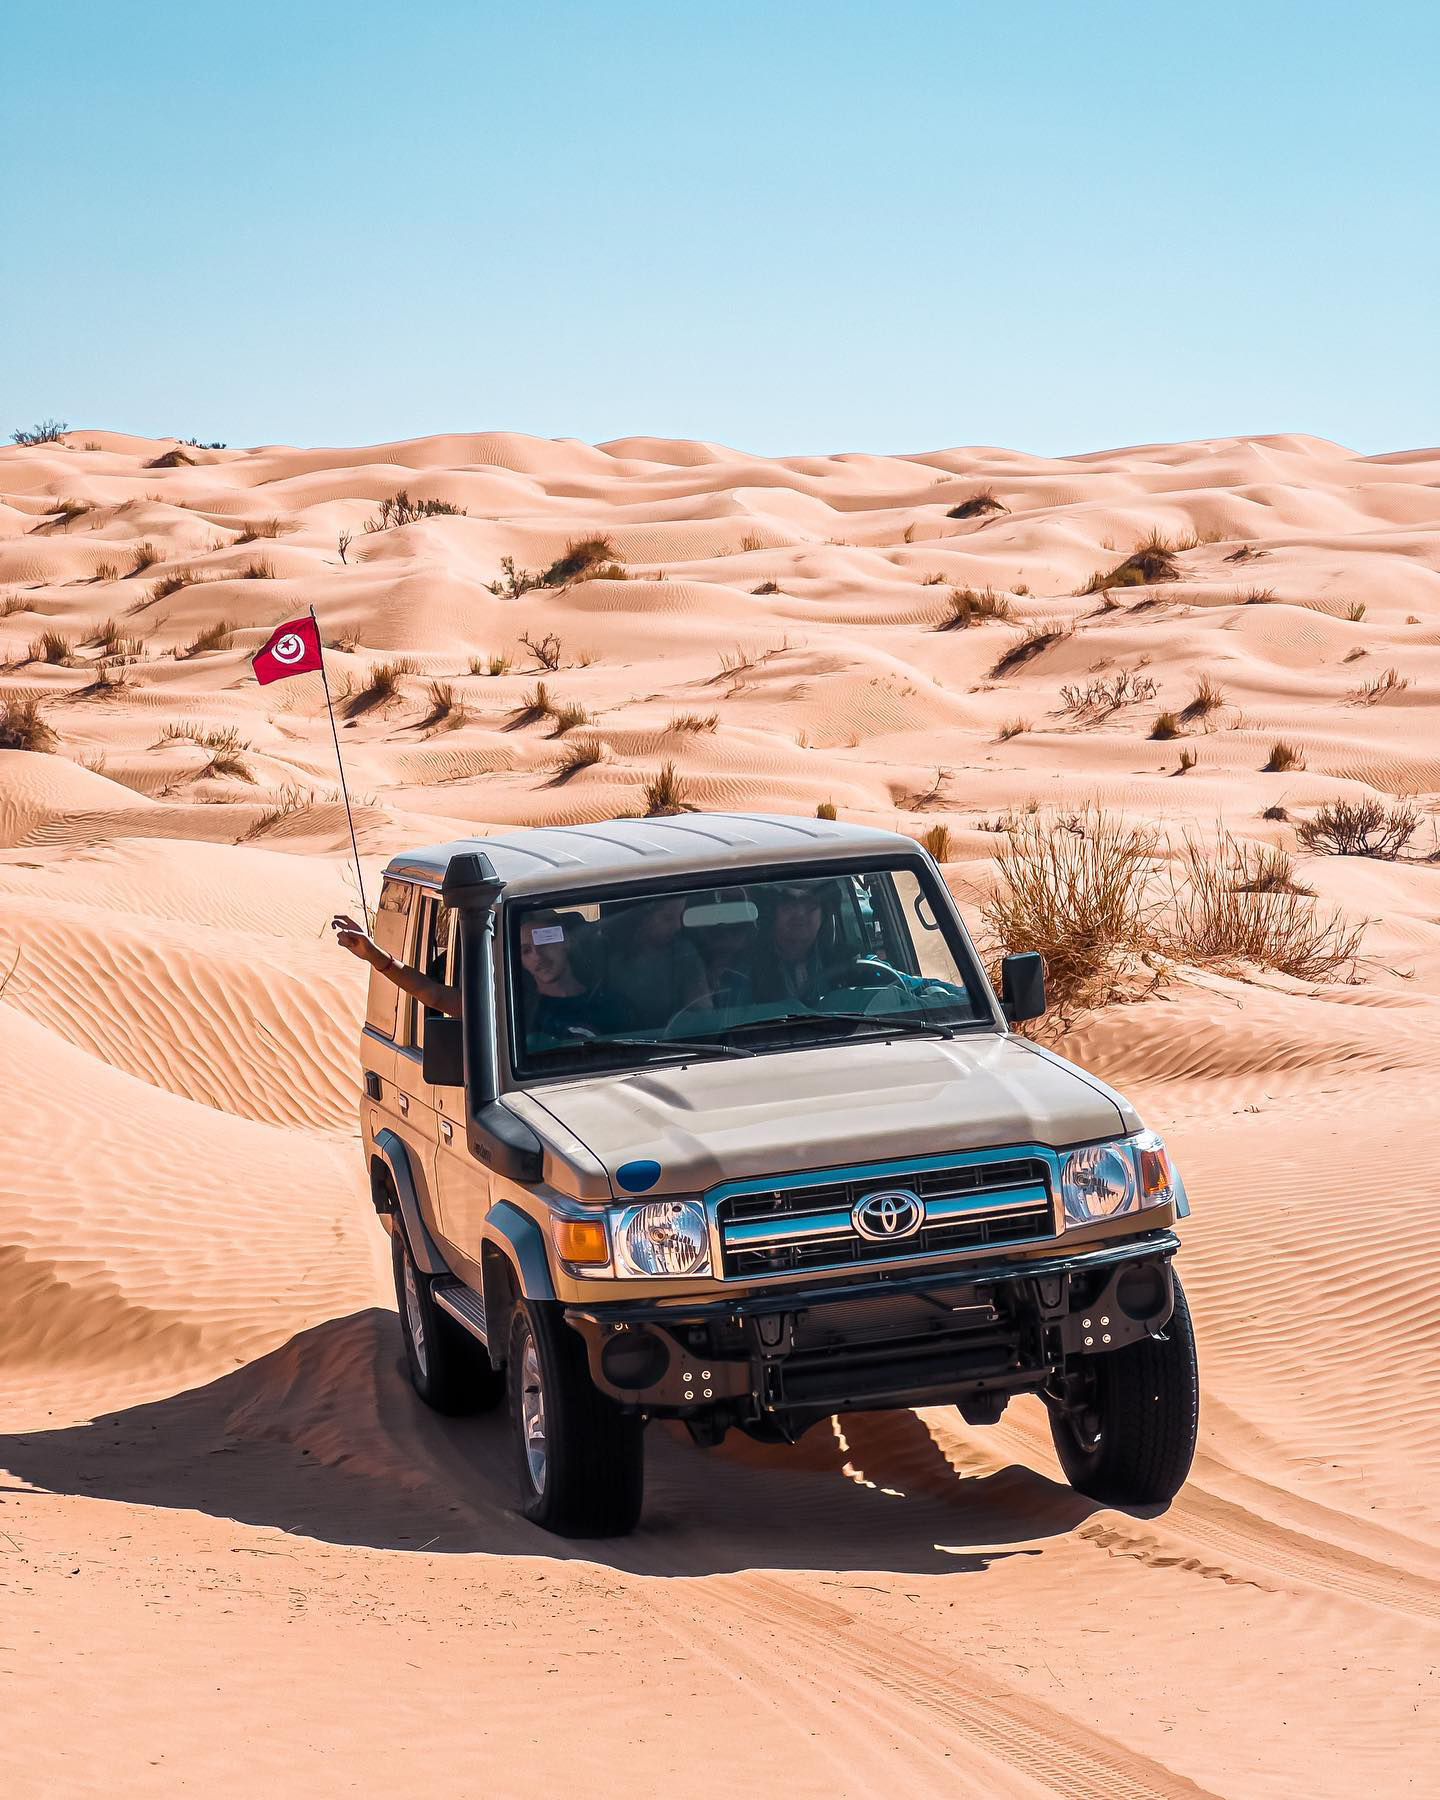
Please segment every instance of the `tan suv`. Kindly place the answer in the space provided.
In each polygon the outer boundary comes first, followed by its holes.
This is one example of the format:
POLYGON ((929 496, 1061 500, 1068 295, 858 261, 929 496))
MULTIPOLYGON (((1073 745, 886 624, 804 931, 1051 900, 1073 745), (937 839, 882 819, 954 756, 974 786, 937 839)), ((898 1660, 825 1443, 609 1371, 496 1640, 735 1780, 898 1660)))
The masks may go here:
POLYGON ((460 991, 462 1018, 432 1012, 374 974, 363 1038, 363 1137, 376 1207, 391 1234, 405 1355, 418 1393, 438 1410, 460 1414, 508 1401, 522 1512, 567 1535, 623 1534, 640 1517, 646 1420, 680 1418, 699 1445, 716 1445, 730 1428, 786 1443, 835 1411, 954 1404, 969 1423, 993 1423, 1016 1392, 1044 1398, 1062 1470, 1078 1489, 1118 1505, 1164 1502, 1183 1484, 1194 1450, 1198 1401, 1193 1332, 1172 1261, 1185 1190, 1162 1144, 1118 1092, 1010 1029, 1045 1008, 1039 956, 1007 956, 997 1000, 935 864, 909 837, 817 819, 696 814, 536 830, 443 845, 395 858, 386 871, 375 934, 381 948, 460 991))

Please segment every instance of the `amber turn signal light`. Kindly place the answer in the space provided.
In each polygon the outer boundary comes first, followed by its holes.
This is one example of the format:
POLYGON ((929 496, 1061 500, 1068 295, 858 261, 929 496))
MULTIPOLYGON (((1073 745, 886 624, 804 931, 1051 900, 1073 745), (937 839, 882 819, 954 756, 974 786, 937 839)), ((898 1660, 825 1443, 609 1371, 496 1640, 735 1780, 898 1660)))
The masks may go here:
POLYGON ((553 1223, 553 1234, 557 1252, 566 1262, 577 1265, 603 1265, 609 1262, 609 1247, 604 1219, 555 1219, 553 1223))
POLYGON ((1167 1193, 1173 1185, 1173 1180, 1168 1156, 1163 1146, 1150 1147, 1141 1145, 1138 1152, 1138 1157, 1141 1181, 1142 1202, 1167 1193))

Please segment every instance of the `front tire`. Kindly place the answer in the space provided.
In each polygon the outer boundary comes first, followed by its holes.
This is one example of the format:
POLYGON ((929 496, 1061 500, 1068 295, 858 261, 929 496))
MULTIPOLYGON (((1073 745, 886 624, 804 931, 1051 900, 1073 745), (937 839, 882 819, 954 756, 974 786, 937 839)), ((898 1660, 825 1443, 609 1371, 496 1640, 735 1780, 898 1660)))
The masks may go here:
POLYGON ((1193 1328, 1180 1280, 1174 1277, 1174 1310, 1161 1338, 1148 1337, 1120 1350, 1085 1359, 1087 1389, 1080 1404, 1064 1407, 1047 1396, 1052 1436, 1060 1465, 1072 1487, 1107 1505, 1132 1506, 1168 1503, 1179 1490, 1190 1471, 1198 1430, 1198 1373, 1193 1328))
POLYGON ((505 1395, 504 1371, 493 1370, 485 1347, 434 1302, 431 1277, 416 1267, 403 1226, 396 1220, 392 1230, 392 1262, 402 1337, 412 1385, 425 1403, 438 1412, 455 1417, 493 1409, 505 1395))
POLYGON ((643 1499, 643 1420, 625 1413, 592 1382, 583 1342, 551 1306, 521 1300, 516 1306, 512 1321, 507 1368, 516 1478, 522 1516, 551 1531, 568 1537, 608 1537, 629 1534, 638 1522, 643 1499))

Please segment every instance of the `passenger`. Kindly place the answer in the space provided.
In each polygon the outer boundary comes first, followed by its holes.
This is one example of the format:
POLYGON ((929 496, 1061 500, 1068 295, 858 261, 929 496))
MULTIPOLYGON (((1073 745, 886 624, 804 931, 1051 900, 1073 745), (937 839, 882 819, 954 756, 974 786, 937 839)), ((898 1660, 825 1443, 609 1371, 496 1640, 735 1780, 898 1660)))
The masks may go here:
POLYGON ((525 915, 519 928, 524 1022, 527 1042, 533 1049, 535 1038, 594 1038, 621 1030, 622 1011, 612 995, 587 986, 573 970, 564 924, 558 911, 539 909, 525 915))
POLYGON ((754 949, 756 908, 742 887, 719 890, 709 901, 702 903, 698 911, 722 914, 720 922, 690 927, 704 965, 708 996, 713 1008, 732 1008, 746 1004, 753 994, 750 967, 754 949))
POLYGON ((348 915, 335 915, 331 922, 340 946, 363 960, 402 990, 418 999, 424 1007, 454 1018, 461 1017, 461 994, 458 986, 444 983, 416 968, 400 961, 379 947, 358 922, 348 915))
POLYGON ((758 1001, 792 1000, 811 1006, 819 999, 823 988, 823 960, 819 942, 824 915, 822 884, 809 882, 776 884, 770 888, 771 910, 766 937, 756 954, 753 973, 753 997, 758 1001))
POLYGON ((697 949, 681 931, 688 899, 684 894, 640 903, 614 917, 607 925, 607 988, 618 1003, 629 1030, 645 1032, 661 1031, 679 1011, 701 999, 706 991, 705 969, 697 949))

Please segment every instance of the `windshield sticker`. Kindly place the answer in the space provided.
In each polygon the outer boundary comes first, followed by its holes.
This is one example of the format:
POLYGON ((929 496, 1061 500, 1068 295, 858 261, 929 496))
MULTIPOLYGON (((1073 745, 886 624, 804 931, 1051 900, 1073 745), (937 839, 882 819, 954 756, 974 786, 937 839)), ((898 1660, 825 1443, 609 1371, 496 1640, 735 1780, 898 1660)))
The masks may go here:
POLYGON ((531 939, 534 944, 549 944, 563 942, 565 937, 564 929, 560 926, 538 926, 531 929, 531 939))

